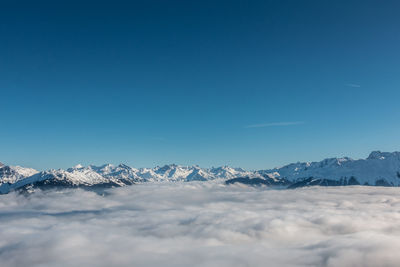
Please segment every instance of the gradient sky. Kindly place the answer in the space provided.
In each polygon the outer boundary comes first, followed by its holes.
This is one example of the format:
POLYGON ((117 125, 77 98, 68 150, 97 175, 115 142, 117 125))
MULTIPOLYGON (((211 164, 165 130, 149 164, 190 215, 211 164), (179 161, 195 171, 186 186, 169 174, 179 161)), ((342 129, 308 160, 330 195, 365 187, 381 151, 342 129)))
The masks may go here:
POLYGON ((0 7, 0 161, 8 164, 28 166, 40 169, 69 167, 76 164, 124 163, 137 167, 149 167, 171 163, 187 165, 196 164, 205 167, 224 165, 239 166, 250 169, 264 169, 295 161, 312 161, 335 156, 366 157, 371 150, 395 151, 400 149, 400 1, 284 1, 147 1, 1 1, 0 7))

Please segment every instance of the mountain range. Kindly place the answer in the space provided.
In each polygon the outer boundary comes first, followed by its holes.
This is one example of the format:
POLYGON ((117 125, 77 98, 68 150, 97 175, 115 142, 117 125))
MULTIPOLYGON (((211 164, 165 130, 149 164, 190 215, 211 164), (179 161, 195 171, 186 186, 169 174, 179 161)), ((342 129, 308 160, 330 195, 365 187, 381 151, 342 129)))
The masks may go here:
POLYGON ((87 166, 77 165, 68 169, 38 171, 34 169, 17 166, 8 166, 0 163, 0 193, 4 194, 14 190, 20 190, 31 192, 36 189, 63 188, 85 188, 89 189, 115 187, 152 182, 175 182, 208 181, 212 180, 229 184, 238 183, 256 185, 276 186, 290 188, 319 185, 324 186, 364 185, 385 186, 400 186, 400 152, 386 152, 374 151, 365 159, 355 160, 347 157, 341 158, 330 158, 317 162, 299 162, 286 165, 282 167, 264 170, 252 171, 226 166, 214 168, 201 168, 197 166, 182 166, 173 164, 152 168, 135 168, 122 164, 116 166, 109 164, 98 166, 91 165, 87 166))

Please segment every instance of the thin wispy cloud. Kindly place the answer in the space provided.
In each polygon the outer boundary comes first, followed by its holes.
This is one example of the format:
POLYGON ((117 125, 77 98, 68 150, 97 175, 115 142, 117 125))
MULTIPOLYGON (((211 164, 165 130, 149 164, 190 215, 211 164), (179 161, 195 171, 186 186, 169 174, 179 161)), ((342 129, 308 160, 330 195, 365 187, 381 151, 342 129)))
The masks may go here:
POLYGON ((362 87, 360 86, 362 85, 351 83, 345 84, 347 87, 358 88, 362 87))
POLYGON ((245 126, 245 128, 257 128, 268 127, 283 126, 287 126, 300 125, 306 123, 303 121, 290 121, 288 122, 278 122, 266 123, 254 124, 245 126))

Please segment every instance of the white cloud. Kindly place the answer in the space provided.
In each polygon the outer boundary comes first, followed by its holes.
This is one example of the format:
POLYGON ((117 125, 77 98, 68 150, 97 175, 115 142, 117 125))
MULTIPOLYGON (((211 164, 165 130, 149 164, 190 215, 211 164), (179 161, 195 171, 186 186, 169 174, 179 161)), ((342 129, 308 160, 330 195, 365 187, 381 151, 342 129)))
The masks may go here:
POLYGON ((397 266, 400 261, 400 224, 400 202, 398 188, 364 187, 307 188, 292 190, 270 190, 263 188, 242 187, 238 185, 227 186, 211 183, 200 183, 147 184, 108 190, 106 196, 80 190, 57 192, 35 193, 28 198, 14 193, 0 196, 0 266, 267 266, 397 266))
POLYGON ((245 126, 245 128, 257 128, 266 127, 281 126, 285 126, 300 125, 305 123, 302 121, 293 121, 291 122, 278 122, 268 123, 264 123, 249 125, 245 126))

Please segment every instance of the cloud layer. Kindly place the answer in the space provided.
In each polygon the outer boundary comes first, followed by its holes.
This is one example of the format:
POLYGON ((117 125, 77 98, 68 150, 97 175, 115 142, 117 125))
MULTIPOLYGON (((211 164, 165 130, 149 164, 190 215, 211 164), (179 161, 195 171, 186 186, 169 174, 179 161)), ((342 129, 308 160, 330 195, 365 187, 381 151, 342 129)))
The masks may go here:
POLYGON ((397 266, 400 261, 400 211, 399 188, 365 187, 307 188, 292 190, 270 190, 263 188, 242 187, 237 185, 227 186, 215 183, 170 183, 166 184, 148 184, 112 189, 102 195, 81 190, 38 192, 27 197, 13 193, 0 196, 0 266, 330 266, 397 266))

